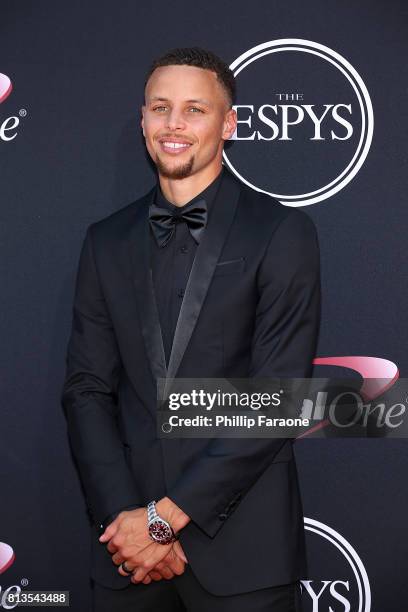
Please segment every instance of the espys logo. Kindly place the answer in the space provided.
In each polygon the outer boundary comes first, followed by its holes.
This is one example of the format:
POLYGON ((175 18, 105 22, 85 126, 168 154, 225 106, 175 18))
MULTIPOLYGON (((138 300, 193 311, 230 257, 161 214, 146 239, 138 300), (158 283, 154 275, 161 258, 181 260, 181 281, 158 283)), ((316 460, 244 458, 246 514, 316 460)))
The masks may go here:
POLYGON ((374 121, 372 103, 364 82, 353 66, 342 56, 328 47, 313 41, 289 38, 265 42, 243 53, 230 66, 236 79, 238 103, 234 106, 238 117, 237 129, 232 138, 234 145, 223 150, 224 162, 239 179, 255 190, 269 194, 288 206, 305 206, 326 200, 344 188, 359 171, 366 158, 372 141, 374 121))
POLYGON ((333 612, 338 610, 344 612, 371 612, 371 589, 367 573, 363 563, 354 547, 340 534, 323 523, 313 519, 305 518, 304 523, 308 540, 307 544, 309 561, 309 574, 313 576, 313 580, 301 580, 302 600, 305 612, 333 612), (319 564, 319 560, 324 559, 324 568, 319 564), (318 537, 308 537, 313 535, 318 537))
MULTIPOLYGON (((2 120, 0 117, 0 141, 8 142, 14 140, 17 135, 17 128, 20 123, 20 117, 26 117, 27 113, 26 109, 23 108, 18 111, 18 116, 14 115, 2 120)), ((11 80, 7 75, 0 73, 0 104, 4 102, 9 96, 13 89, 13 86, 11 80)))

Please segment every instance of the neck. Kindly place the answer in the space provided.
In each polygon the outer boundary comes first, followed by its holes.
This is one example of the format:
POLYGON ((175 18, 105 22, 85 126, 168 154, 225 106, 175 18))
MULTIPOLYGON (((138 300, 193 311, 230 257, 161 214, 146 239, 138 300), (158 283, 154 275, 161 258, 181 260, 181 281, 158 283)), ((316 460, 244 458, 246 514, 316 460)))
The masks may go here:
POLYGON ((182 206, 191 200, 205 189, 209 184, 213 182, 222 170, 222 164, 221 161, 218 165, 203 173, 194 174, 183 179, 173 179, 165 177, 159 174, 160 189, 167 200, 176 206, 182 206))

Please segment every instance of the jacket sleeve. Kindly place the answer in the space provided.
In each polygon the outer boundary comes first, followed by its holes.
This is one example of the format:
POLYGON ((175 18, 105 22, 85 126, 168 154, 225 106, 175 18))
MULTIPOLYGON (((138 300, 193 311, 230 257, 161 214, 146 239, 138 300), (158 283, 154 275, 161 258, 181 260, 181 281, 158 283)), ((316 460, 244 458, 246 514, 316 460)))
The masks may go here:
POLYGON ((101 525, 105 518, 121 508, 131 505, 141 505, 135 482, 125 458, 124 448, 117 425, 117 393, 122 365, 111 320, 101 288, 93 250, 92 225, 87 230, 80 256, 76 282, 71 333, 67 347, 66 372, 62 395, 62 404, 67 421, 68 436, 83 486, 89 512, 94 521, 101 525))
MULTIPOLYGON (((283 377, 304 378, 311 376, 317 341, 320 316, 320 262, 317 235, 313 222, 305 213, 296 209, 290 209, 271 237, 258 271, 257 281, 258 291, 255 325, 252 341, 249 378, 283 377)), ((204 454, 199 457, 182 476, 167 494, 210 538, 215 536, 233 509, 269 465, 288 439, 256 438, 217 438, 210 441, 204 454)))

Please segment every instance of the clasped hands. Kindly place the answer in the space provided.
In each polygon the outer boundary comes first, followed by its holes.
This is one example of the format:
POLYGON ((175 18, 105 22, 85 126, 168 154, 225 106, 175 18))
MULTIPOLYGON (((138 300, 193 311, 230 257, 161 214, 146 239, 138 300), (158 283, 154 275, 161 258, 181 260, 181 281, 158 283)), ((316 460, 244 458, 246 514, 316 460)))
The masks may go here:
MULTIPOLYGON (((126 561, 126 566, 133 569, 131 580, 134 584, 141 583, 148 584, 153 580, 169 579, 182 574, 188 561, 178 540, 173 543, 164 545, 152 541, 148 533, 147 508, 140 508, 129 511, 122 511, 108 526, 99 538, 100 543, 107 543, 107 549, 112 555, 112 562, 118 566, 119 573, 124 576, 128 575, 123 571, 121 564, 126 561)), ((164 497, 156 503, 156 509, 159 515, 168 522, 176 533, 188 524, 191 518, 167 497, 164 497)))

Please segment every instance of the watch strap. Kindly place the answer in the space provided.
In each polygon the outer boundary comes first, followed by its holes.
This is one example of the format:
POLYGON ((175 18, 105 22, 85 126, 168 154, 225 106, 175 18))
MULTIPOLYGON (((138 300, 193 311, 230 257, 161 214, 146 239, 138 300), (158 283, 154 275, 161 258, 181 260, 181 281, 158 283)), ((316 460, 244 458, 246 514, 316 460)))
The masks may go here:
POLYGON ((148 524, 149 524, 154 520, 157 518, 161 518, 157 513, 156 508, 156 504, 155 500, 152 500, 152 501, 148 503, 147 509, 148 519, 148 524))

